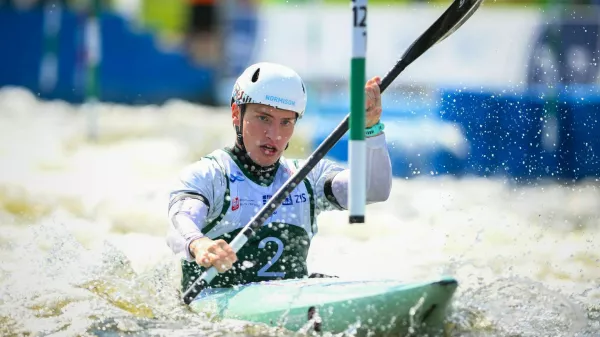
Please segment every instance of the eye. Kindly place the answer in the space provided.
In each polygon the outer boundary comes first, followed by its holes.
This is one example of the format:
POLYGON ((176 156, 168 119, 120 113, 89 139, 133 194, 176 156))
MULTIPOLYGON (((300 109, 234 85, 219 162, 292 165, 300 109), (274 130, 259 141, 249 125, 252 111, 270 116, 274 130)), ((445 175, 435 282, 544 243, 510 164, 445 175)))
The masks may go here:
POLYGON ((285 119, 283 120, 282 120, 281 124, 285 126, 289 126, 293 124, 292 121, 293 120, 285 119))
POLYGON ((265 121, 265 122, 269 120, 268 116, 262 115, 258 115, 257 118, 261 121, 265 121))

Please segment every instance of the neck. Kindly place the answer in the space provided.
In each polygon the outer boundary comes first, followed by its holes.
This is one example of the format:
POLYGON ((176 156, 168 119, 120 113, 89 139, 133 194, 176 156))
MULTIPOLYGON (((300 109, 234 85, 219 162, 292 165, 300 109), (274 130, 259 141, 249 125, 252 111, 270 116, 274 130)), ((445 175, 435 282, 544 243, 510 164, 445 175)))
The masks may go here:
POLYGON ((246 172, 251 175, 255 178, 260 181, 271 181, 279 166, 279 161, 278 161, 271 165, 265 166, 261 166, 251 159, 245 148, 241 146, 236 142, 231 151, 236 157, 239 162, 246 168, 246 172))

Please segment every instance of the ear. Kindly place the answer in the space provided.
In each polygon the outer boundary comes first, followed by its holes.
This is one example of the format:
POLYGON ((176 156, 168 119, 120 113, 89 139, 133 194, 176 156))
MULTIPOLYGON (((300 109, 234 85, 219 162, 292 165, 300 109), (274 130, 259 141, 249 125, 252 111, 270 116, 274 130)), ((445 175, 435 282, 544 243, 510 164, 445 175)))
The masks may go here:
POLYGON ((235 103, 233 103, 231 107, 231 111, 232 121, 234 126, 240 126, 240 107, 235 103))

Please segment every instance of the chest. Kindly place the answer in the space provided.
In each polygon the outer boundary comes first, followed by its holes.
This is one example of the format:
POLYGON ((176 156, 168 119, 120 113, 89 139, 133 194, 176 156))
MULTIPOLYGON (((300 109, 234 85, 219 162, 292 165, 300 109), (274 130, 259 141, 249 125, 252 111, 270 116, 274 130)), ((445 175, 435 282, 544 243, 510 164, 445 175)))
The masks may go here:
MULTIPOLYGON (((283 185, 286 181, 277 177, 270 186, 261 186, 247 179, 231 183, 229 189, 230 206, 229 211, 230 219, 237 222, 243 222, 242 226, 251 220, 269 201, 283 185)), ((302 226, 305 222, 310 221, 310 208, 312 195, 304 182, 298 185, 280 205, 275 209, 270 217, 265 221, 265 225, 272 222, 284 223, 292 225, 302 226)))
MULTIPOLYGON (((229 206, 219 223, 209 235, 215 237, 231 232, 243 227, 250 222, 286 182, 291 173, 283 167, 278 171, 272 183, 268 185, 260 185, 243 174, 232 162, 227 166, 228 188, 225 194, 224 204, 229 206)), ((263 226, 275 223, 284 224, 302 229, 312 238, 314 230, 314 202, 312 188, 305 180, 297 186, 280 205, 276 207, 269 218, 264 221, 263 226)))

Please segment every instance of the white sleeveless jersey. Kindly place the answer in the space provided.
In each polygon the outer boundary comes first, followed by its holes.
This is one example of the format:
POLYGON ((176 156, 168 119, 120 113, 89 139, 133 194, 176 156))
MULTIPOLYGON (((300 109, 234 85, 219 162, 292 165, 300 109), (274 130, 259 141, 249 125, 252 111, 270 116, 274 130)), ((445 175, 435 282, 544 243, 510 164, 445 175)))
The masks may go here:
MULTIPOLYGON (((220 151, 212 156, 222 172, 226 187, 219 199, 214 198, 215 203, 214 212, 210 215, 217 216, 214 220, 218 220, 218 224, 214 221, 203 229, 203 233, 211 238, 215 238, 244 226, 248 223, 287 180, 293 174, 295 167, 292 161, 284 160, 277 171, 272 183, 268 185, 252 179, 244 173, 247 168, 240 168, 225 151, 220 151), (215 214, 217 209, 221 210, 220 215, 215 214)), ((306 180, 296 188, 265 222, 266 225, 273 222, 284 223, 302 228, 311 239, 316 231, 314 220, 314 193, 311 183, 306 180)))
MULTIPOLYGON (((171 194, 171 200, 180 193, 191 192, 198 193, 207 199, 209 206, 208 218, 210 222, 201 228, 203 233, 210 238, 215 238, 223 234, 245 226, 251 219, 281 187, 303 164, 303 160, 295 160, 282 157, 273 182, 268 185, 252 179, 252 175, 246 174, 251 168, 240 167, 240 163, 234 160, 234 154, 226 150, 218 149, 200 160, 186 167, 180 176, 179 186, 171 194)), ((327 199, 324 192, 324 184, 328 177, 343 170, 345 168, 326 159, 322 159, 309 173, 303 183, 299 184, 290 195, 265 222, 265 226, 272 221, 289 223, 304 229, 311 237, 317 232, 315 217, 324 210, 335 210, 340 208, 337 204, 327 199), (311 199, 314 207, 312 216, 310 211, 311 199)))
MULTIPOLYGON (((212 283, 218 286, 228 286, 239 283, 295 277, 300 277, 306 273, 306 258, 310 242, 318 230, 316 220, 319 213, 325 210, 341 209, 336 202, 326 199, 324 185, 328 178, 345 169, 331 161, 323 159, 317 165, 265 222, 254 238, 247 242, 238 253, 238 261, 231 270, 218 276, 212 283)), ((231 151, 219 149, 186 168, 180 178, 180 186, 171 193, 171 200, 187 194, 199 194, 205 198, 209 205, 207 223, 200 227, 203 234, 212 239, 223 239, 230 242, 235 236, 260 210, 279 189, 302 165, 302 161, 281 158, 279 168, 270 182, 262 182, 254 180, 254 176, 247 173, 253 168, 243 167, 231 151)), ((203 269, 194 262, 182 261, 184 273, 181 285, 186 288, 203 269)))

